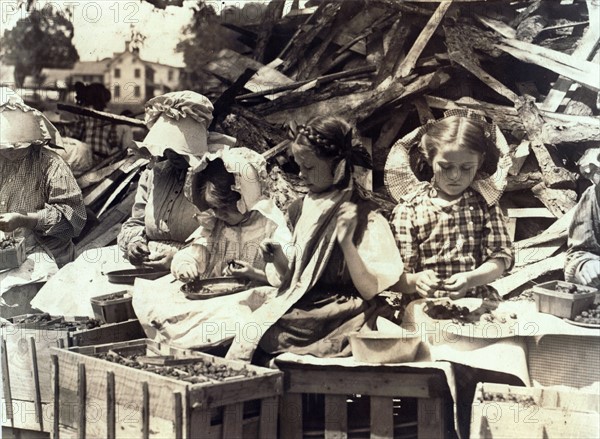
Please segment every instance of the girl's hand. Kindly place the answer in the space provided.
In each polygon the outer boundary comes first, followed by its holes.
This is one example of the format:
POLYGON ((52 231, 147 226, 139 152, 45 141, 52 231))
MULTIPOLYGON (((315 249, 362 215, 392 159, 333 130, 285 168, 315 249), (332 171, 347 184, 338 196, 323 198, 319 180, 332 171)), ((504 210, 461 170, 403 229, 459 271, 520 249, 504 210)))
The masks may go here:
POLYGON ((35 226, 35 224, 31 224, 27 216, 22 214, 16 213, 6 213, 0 215, 0 231, 6 232, 10 233, 21 227, 25 228, 29 228, 33 229, 35 226))
POLYGON ((357 209, 356 204, 349 202, 343 202, 338 212, 336 221, 337 239, 340 244, 352 243, 352 239, 357 225, 357 209))
POLYGON ((427 270, 416 274, 416 278, 415 285, 417 293, 422 297, 426 298, 433 297, 434 293, 438 290, 442 284, 442 281, 438 277, 436 273, 432 270, 427 270))
POLYGON ((223 271, 223 275, 227 276, 231 276, 235 278, 240 278, 251 279, 255 277, 256 271, 250 264, 244 261, 238 260, 231 260, 223 271))
POLYGON ((285 255, 282 248, 280 243, 269 239, 264 239, 261 243, 259 247, 261 251, 264 261, 268 263, 273 263, 276 259, 285 258, 285 255))
POLYGON ((470 288, 469 279, 466 273, 458 273, 453 275, 444 282, 444 289, 451 292, 449 295, 450 298, 454 300, 462 298, 466 295, 466 291, 470 288))
POLYGON ((150 251, 146 242, 142 240, 138 240, 128 244, 127 248, 126 257, 133 265, 140 265, 147 260, 149 255, 150 255, 150 251))
POLYGON ((196 265, 197 264, 183 263, 176 267, 172 267, 171 271, 173 276, 177 279, 183 282, 189 282, 199 278, 200 274, 196 265))
POLYGON ((170 270, 172 260, 174 255, 174 251, 165 251, 160 253, 150 254, 147 259, 147 260, 143 262, 143 265, 149 267, 154 268, 158 270, 170 270))
POLYGON ((600 286, 600 262, 596 260, 592 260, 583 263, 578 271, 575 276, 578 283, 596 288, 600 286))

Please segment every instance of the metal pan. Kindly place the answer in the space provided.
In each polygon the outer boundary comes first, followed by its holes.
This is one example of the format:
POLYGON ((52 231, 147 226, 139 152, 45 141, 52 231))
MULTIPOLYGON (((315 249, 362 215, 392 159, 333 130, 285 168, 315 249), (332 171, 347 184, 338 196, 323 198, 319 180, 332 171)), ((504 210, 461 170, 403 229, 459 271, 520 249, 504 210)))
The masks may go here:
POLYGON ((185 297, 191 300, 200 300, 223 296, 230 295, 248 289, 248 284, 240 280, 230 277, 221 277, 217 278, 210 278, 198 280, 184 285, 180 288, 185 297))
POLYGON ((148 267, 112 271, 105 273, 108 277, 109 282, 121 284, 134 284, 135 278, 141 278, 149 280, 154 280, 166 275, 170 272, 169 271, 163 270, 157 271, 156 269, 148 267))

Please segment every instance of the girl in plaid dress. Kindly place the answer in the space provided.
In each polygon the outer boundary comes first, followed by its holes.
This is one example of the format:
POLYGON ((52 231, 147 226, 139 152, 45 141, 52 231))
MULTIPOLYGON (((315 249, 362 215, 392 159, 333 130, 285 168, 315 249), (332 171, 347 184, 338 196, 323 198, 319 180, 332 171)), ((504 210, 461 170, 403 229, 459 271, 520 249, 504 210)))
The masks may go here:
MULTIPOLYGON (((412 175, 404 184, 414 189, 401 194, 398 205, 394 210, 392 220, 396 241, 405 265, 405 271, 398 285, 403 293, 417 293, 423 297, 448 296, 453 299, 465 297, 492 297, 498 294, 486 285, 499 277, 514 264, 511 241, 500 209, 496 202, 502 191, 482 183, 498 183, 507 164, 508 156, 498 158, 499 152, 492 135, 497 139, 501 134, 493 126, 470 115, 451 115, 421 128, 412 140, 420 139, 419 147, 427 162, 433 169, 432 182, 419 182, 413 174, 406 172, 408 165, 395 170, 396 174, 387 176, 389 183, 401 176, 412 175)), ((394 152, 407 154, 404 143, 394 152)))

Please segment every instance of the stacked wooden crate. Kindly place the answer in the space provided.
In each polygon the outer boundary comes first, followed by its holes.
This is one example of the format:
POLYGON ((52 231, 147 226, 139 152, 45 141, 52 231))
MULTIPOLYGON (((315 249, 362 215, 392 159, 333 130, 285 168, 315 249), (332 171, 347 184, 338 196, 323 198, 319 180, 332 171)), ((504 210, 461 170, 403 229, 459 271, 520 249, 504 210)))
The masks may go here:
POLYGON ((79 346, 143 338, 145 335, 138 320, 133 320, 86 329, 85 323, 87 318, 66 319, 58 317, 31 323, 15 323, 32 316, 20 316, 9 319, 16 324, 10 324, 0 327, 3 391, 2 410, 2 425, 8 427, 48 432, 52 430, 53 394, 51 383, 51 371, 50 348, 57 346, 79 346))
POLYGON ((473 406, 470 438, 493 439, 514 438, 517 433, 519 437, 536 438, 582 438, 590 439, 599 437, 600 433, 598 418, 600 411, 598 394, 569 390, 560 390, 549 388, 529 388, 490 383, 478 383, 473 406))
POLYGON ((52 352, 54 397, 55 395, 53 437, 123 437, 232 438, 250 437, 271 438, 277 437, 278 396, 282 393, 282 372, 256 367, 242 362, 226 360, 215 356, 168 347, 149 340, 137 341, 69 349, 54 348, 52 352), (202 363, 213 369, 224 368, 234 372, 231 377, 218 380, 197 375, 186 381, 184 371, 178 370, 179 379, 132 367, 131 355, 142 356, 148 361, 156 360, 156 365, 167 356, 164 364, 171 364, 173 370, 187 363, 202 363), (106 355, 117 355, 122 364, 105 360, 106 355))

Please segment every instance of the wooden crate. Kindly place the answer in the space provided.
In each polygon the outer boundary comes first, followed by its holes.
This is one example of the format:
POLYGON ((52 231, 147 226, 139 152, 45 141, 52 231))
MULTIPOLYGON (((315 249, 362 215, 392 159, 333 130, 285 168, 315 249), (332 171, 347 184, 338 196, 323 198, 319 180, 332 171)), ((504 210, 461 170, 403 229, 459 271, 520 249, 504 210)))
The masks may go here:
POLYGON ((348 397, 355 394, 370 398, 370 410, 369 429, 371 438, 394 438, 394 402, 403 398, 417 398, 417 435, 419 439, 441 439, 447 437, 452 429, 447 413, 450 402, 444 375, 436 370, 419 370, 393 365, 375 365, 348 367, 301 364, 289 362, 276 362, 285 375, 285 390, 281 402, 280 427, 280 437, 288 439, 301 439, 305 436, 303 414, 303 404, 316 395, 321 395, 324 399, 324 420, 323 425, 325 438, 348 438, 348 397))
MULTIPOLYGON (((96 328, 75 330, 73 328, 51 329, 42 324, 23 324, 0 327, 0 337, 3 389, 3 396, 1 409, 2 417, 2 425, 14 428, 50 432, 52 427, 53 405, 54 398, 51 383, 51 361, 49 348, 57 346, 83 346, 94 344, 143 338, 145 335, 138 319, 114 324, 107 324, 96 328)), ((67 321, 84 321, 88 318, 66 318, 67 321)), ((24 316, 19 316, 8 320, 17 321, 24 316)))
POLYGON ((572 438, 600 438, 600 424, 599 419, 600 395, 574 390, 560 390, 549 388, 530 388, 491 383, 479 383, 476 390, 472 411, 470 435, 471 439, 479 438, 486 439, 514 438, 518 437, 535 439, 572 438))
POLYGON ((53 374, 55 396, 53 437, 158 438, 228 438, 248 437, 277 438, 278 397, 282 392, 282 373, 276 370, 261 368, 237 361, 232 361, 206 354, 169 347, 150 340, 137 341, 68 349, 52 348, 53 374), (234 369, 246 368, 257 373, 250 377, 233 377, 225 380, 194 384, 100 359, 93 356, 108 351, 122 352, 127 350, 142 351, 147 355, 172 355, 178 358, 195 357, 219 366, 223 364, 234 369))

